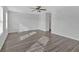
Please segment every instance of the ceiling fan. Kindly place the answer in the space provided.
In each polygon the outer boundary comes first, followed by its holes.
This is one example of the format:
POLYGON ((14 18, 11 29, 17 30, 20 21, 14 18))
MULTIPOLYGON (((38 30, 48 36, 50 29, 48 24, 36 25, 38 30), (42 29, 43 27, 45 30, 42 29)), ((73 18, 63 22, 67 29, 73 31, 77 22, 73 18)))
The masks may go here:
POLYGON ((31 8, 33 12, 34 11, 41 12, 43 11, 46 11, 46 9, 43 9, 42 6, 36 6, 35 8, 31 8))

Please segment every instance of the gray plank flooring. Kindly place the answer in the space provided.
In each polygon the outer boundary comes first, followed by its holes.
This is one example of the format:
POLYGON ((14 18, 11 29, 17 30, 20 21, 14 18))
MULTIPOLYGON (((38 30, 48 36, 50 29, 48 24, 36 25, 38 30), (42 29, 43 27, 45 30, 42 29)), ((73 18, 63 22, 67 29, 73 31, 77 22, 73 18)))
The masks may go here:
POLYGON ((58 35, 47 32, 46 32, 39 30, 33 30, 31 31, 17 32, 13 33, 9 33, 7 38, 5 42, 1 51, 2 52, 79 52, 79 41, 77 41, 73 39, 68 38, 58 35))

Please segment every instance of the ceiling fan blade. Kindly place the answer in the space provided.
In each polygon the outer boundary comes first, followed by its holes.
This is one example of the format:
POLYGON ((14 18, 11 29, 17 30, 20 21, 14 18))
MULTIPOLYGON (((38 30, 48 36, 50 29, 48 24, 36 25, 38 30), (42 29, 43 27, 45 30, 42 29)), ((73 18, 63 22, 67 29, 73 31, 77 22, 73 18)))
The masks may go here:
POLYGON ((42 10, 46 11, 46 9, 39 9, 42 10))
POLYGON ((31 10, 34 11, 36 11, 36 9, 31 10))
POLYGON ((46 9, 42 9, 41 6, 36 6, 36 8, 31 8, 33 12, 34 11, 41 12, 42 11, 46 11, 46 9))

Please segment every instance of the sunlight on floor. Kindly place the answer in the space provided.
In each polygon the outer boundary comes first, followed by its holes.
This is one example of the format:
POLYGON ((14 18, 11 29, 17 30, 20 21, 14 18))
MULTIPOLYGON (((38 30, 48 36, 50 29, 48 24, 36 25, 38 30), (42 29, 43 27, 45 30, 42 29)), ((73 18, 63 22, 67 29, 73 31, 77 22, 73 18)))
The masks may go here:
POLYGON ((48 37, 44 36, 42 37, 37 41, 44 46, 48 43, 49 39, 48 37))
POLYGON ((20 40, 23 40, 30 37, 31 36, 37 33, 38 32, 32 32, 30 33, 29 33, 20 37, 20 40))
POLYGON ((38 40, 38 41, 31 46, 30 49, 27 50, 28 53, 28 51, 31 52, 43 52, 44 50, 44 46, 46 46, 47 42, 48 44, 49 38, 45 36, 43 36, 39 39, 38 40))

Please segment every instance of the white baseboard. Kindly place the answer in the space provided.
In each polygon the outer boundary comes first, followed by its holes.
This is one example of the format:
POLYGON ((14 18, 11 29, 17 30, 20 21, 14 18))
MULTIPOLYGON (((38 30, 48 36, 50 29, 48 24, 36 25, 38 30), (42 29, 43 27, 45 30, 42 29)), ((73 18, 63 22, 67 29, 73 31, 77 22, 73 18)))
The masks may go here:
POLYGON ((63 34, 54 32, 52 31, 51 33, 58 35, 69 38, 75 40, 79 41, 79 39, 74 37, 72 37, 68 35, 63 34))

